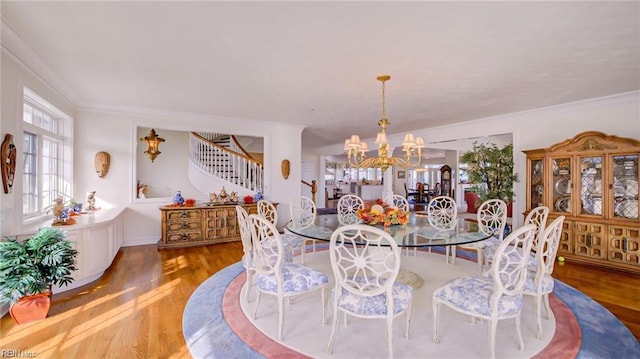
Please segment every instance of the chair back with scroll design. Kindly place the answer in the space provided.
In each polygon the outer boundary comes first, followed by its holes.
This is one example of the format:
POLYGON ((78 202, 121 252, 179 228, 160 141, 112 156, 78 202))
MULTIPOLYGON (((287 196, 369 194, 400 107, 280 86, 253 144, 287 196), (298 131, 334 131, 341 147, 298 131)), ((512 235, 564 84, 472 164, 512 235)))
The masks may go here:
POLYGON ((384 201, 387 204, 393 207, 395 207, 403 211, 408 212, 410 211, 410 208, 409 203, 406 198, 400 195, 398 195, 394 194, 385 198, 384 201))
POLYGON ((350 194, 341 197, 338 202, 337 207, 337 211, 338 221, 343 225, 354 224, 362 222, 357 216, 356 211, 360 209, 364 209, 364 203, 362 199, 356 195, 350 194))
POLYGON ((429 203, 427 210, 429 224, 433 227, 439 230, 451 230, 455 228, 457 224, 457 206, 455 201, 453 198, 445 196, 439 196, 432 199, 429 203))
POLYGON ((531 224, 535 225, 537 229, 536 234, 533 245, 533 251, 537 251, 538 246, 538 242, 543 234, 545 230, 547 220, 549 212, 549 208, 545 206, 538 206, 530 211, 525 218, 524 224, 531 224))
MULTIPOLYGON (((363 224, 341 226, 333 233, 330 242, 330 260, 335 280, 333 304, 333 325, 328 350, 332 352, 340 320, 340 313, 345 316, 349 315, 361 318, 386 319, 388 356, 393 358, 393 337, 392 326, 394 318, 406 312, 406 324, 405 335, 408 339, 413 290, 410 286, 396 281, 400 268, 400 251, 396 242, 390 234, 378 228, 363 224)), ((346 338, 350 335, 358 335, 362 333, 346 333, 339 338, 346 338)))
POLYGON ((278 215, 276 207, 270 202, 266 200, 262 199, 257 202, 257 214, 265 218, 271 223, 275 226, 277 226, 278 219, 278 215))
POLYGON ((301 196, 292 202, 290 206, 290 211, 291 219, 295 228, 305 228, 311 225, 315 222, 316 216, 316 206, 313 201, 309 197, 301 196))

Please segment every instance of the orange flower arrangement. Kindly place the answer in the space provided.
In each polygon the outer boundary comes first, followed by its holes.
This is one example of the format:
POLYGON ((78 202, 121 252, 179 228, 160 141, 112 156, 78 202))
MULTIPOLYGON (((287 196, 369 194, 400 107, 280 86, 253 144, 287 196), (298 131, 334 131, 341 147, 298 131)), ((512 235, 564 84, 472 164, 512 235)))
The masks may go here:
POLYGON ((364 208, 356 212, 357 216, 366 223, 371 225, 382 224, 386 227, 392 225, 403 225, 408 223, 409 218, 407 213, 399 208, 393 207, 385 203, 381 199, 377 199, 374 201, 369 201, 365 202, 364 208))

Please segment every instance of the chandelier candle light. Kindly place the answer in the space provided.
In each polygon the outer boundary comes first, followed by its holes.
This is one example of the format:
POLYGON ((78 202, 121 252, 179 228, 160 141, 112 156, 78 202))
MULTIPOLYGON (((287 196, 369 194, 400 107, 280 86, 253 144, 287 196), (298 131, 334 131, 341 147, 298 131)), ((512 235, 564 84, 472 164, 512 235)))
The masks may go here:
POLYGON ((365 153, 370 150, 366 142, 361 142, 358 135, 353 135, 348 139, 346 139, 344 148, 347 153, 349 165, 355 168, 381 168, 383 172, 389 167, 397 165, 404 168, 420 164, 422 148, 425 148, 423 137, 414 137, 413 134, 406 134, 402 143, 405 158, 395 157, 389 154, 390 147, 388 141, 386 133, 386 129, 390 122, 386 117, 385 96, 385 82, 390 79, 390 75, 378 76, 376 79, 382 82, 382 118, 377 122, 381 129, 377 135, 375 143, 378 145, 378 157, 366 158, 365 153))

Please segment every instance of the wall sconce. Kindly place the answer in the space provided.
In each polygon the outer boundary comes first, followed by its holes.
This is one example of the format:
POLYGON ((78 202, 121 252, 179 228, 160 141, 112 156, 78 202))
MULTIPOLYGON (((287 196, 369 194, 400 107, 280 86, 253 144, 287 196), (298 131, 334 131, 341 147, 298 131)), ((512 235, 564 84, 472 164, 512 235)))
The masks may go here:
POLYGON ((149 135, 139 139, 147 143, 147 148, 144 152, 149 158, 153 162, 157 156, 161 153, 159 150, 159 144, 162 142, 166 142, 164 138, 158 136, 155 129, 151 129, 149 135))

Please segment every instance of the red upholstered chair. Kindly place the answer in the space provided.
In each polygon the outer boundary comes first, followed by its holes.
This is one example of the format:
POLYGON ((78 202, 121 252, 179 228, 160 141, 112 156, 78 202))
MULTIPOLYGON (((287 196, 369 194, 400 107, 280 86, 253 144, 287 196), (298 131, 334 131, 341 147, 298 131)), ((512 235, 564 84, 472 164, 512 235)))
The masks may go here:
POLYGON ((477 211, 476 202, 479 198, 478 194, 475 193, 470 191, 466 191, 465 194, 464 199, 467 205, 467 213, 477 213, 477 211))

